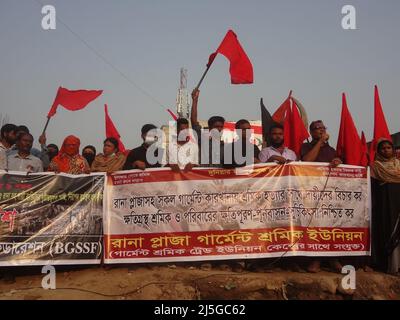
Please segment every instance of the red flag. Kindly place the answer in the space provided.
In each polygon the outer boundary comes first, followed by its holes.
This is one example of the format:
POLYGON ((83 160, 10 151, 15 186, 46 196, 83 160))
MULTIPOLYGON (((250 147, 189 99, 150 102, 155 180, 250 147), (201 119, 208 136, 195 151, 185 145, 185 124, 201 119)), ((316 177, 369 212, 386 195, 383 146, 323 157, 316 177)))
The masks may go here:
POLYGON ((345 93, 342 93, 342 103, 341 120, 338 138, 336 150, 337 152, 337 156, 341 158, 345 164, 352 165, 361 165, 362 151, 362 144, 358 133, 356 128, 352 117, 348 109, 347 104, 345 93))
POLYGON ((293 99, 289 99, 292 103, 292 107, 289 106, 287 110, 285 119, 284 124, 284 142, 285 146, 294 151, 300 159, 301 144, 302 146, 303 141, 309 137, 309 134, 300 116, 297 105, 293 99))
POLYGON ((123 153, 125 153, 126 150, 120 138, 120 135, 113 122, 108 113, 108 108, 107 104, 104 105, 105 109, 105 121, 106 137, 109 138, 111 137, 117 139, 119 143, 119 151, 123 153))
POLYGON ((286 112, 290 107, 290 99, 292 94, 292 90, 291 90, 288 97, 275 112, 272 116, 273 120, 278 123, 283 124, 284 122, 286 112))
POLYGON ((231 84, 249 84, 253 83, 253 68, 251 62, 239 42, 235 33, 230 29, 216 51, 210 55, 209 60, 207 67, 210 67, 218 53, 223 54, 230 62, 231 84))
POLYGON ((65 88, 59 87, 56 97, 52 106, 47 116, 49 118, 55 115, 58 105, 60 105, 67 109, 67 110, 74 111, 80 110, 84 108, 92 101, 102 94, 103 90, 69 90, 65 88))
POLYGON ((176 115, 169 109, 167 109, 167 111, 175 121, 178 119, 177 115, 176 115))
MULTIPOLYGON (((235 131, 235 128, 236 122, 231 122, 225 121, 224 125, 224 129, 231 131, 235 131)), ((254 132, 254 134, 261 135, 262 133, 262 127, 258 125, 251 125, 251 128, 254 132)))
POLYGON ((363 131, 362 132, 361 139, 362 155, 361 160, 361 164, 359 165, 366 166, 364 167, 368 166, 368 148, 365 135, 363 131))
POLYGON ((384 115, 379 96, 378 88, 375 84, 374 101, 374 137, 370 147, 370 161, 374 162, 375 156, 375 150, 378 142, 380 138, 385 138, 392 141, 391 135, 390 135, 386 120, 384 115))

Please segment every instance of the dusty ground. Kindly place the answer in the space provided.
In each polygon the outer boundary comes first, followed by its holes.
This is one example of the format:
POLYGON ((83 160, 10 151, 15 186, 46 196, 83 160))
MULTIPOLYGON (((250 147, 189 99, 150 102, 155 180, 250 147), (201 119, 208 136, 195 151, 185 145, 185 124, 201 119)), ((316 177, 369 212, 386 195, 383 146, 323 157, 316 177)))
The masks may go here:
POLYGON ((357 272, 356 291, 344 291, 340 285, 343 275, 325 271, 315 274, 300 272, 287 271, 277 268, 270 270, 247 271, 242 265, 222 264, 212 265, 208 263, 200 264, 180 264, 136 265, 128 267, 57 267, 56 290, 45 290, 41 288, 42 275, 39 268, 26 268, 11 272, 16 274, 15 280, 7 276, 0 279, 0 299, 23 299, 27 300, 50 299, 166 299, 277 299, 281 300, 304 299, 333 299, 338 300, 361 299, 379 299, 400 300, 400 277, 376 272, 366 272, 360 268, 357 272))

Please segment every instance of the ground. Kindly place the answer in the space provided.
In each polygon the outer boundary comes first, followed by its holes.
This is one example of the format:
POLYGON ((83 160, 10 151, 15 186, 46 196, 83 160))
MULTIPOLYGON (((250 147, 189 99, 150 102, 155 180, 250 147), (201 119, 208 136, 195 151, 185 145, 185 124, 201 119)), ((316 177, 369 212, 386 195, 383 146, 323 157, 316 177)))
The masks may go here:
POLYGON ((114 299, 120 300, 131 299, 161 299, 166 300, 175 299, 179 300, 194 299, 204 300, 211 299, 269 299, 288 300, 309 299, 352 300, 350 299, 400 300, 400 277, 372 271, 357 270, 356 277, 356 290, 345 290, 340 286, 343 275, 326 271, 314 274, 284 270, 280 269, 248 271, 242 265, 201 263, 191 264, 157 264, 105 267, 57 267, 56 290, 44 290, 41 286, 43 276, 40 272, 40 268, 24 268, 17 271, 11 270, 15 275, 14 279, 4 275, 0 282, 0 300, 9 299, 39 300, 44 299, 114 299))

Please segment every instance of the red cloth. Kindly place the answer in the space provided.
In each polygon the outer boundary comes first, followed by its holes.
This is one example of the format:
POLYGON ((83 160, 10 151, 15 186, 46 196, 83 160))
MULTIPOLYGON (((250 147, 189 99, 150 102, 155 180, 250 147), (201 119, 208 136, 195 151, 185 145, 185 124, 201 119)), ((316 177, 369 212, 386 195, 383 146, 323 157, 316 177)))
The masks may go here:
POLYGON ((70 156, 73 156, 79 154, 80 143, 80 139, 78 137, 71 135, 65 138, 62 146, 59 152, 59 154, 64 154, 64 153, 70 156))
POLYGON ((361 140, 356 128, 352 117, 348 109, 345 92, 342 95, 342 105, 341 120, 338 138, 336 150, 337 152, 337 156, 342 159, 345 164, 352 165, 361 165, 362 157, 362 145, 361 140))
MULTIPOLYGON (((235 122, 230 122, 226 121, 224 124, 224 129, 231 131, 235 131, 235 122)), ((253 133, 256 134, 261 135, 262 133, 262 127, 258 125, 251 125, 251 129, 255 132, 253 133)))
POLYGON ((309 137, 309 133, 305 127, 300 115, 298 108, 294 100, 290 99, 292 106, 288 105, 288 110, 287 108, 284 124, 284 145, 296 153, 297 156, 300 160, 300 154, 301 148, 303 141, 309 137))
POLYGON ((105 115, 105 123, 106 137, 109 138, 116 138, 114 139, 118 140, 119 146, 119 150, 120 152, 125 153, 126 150, 125 147, 120 138, 120 135, 113 122, 108 113, 108 108, 107 104, 104 105, 105 115))
POLYGON ((59 87, 56 97, 52 106, 47 116, 49 118, 55 115, 58 105, 60 105, 67 109, 67 110, 74 111, 80 110, 84 108, 92 101, 102 94, 103 90, 69 90, 65 88, 59 87))
POLYGON ((368 166, 368 148, 365 135, 363 131, 362 130, 361 141, 362 150, 361 165, 364 166, 368 166))
POLYGON ((392 141, 392 140, 387 124, 383 111, 379 96, 378 88, 379 87, 375 86, 374 99, 374 137, 372 142, 370 146, 370 161, 373 162, 375 158, 375 154, 378 142, 382 138, 389 139, 387 140, 392 141))
POLYGON ((219 53, 225 56, 230 62, 230 66, 231 84, 249 84, 253 83, 253 68, 251 62, 239 42, 235 33, 231 30, 229 30, 220 45, 216 51, 210 55, 208 65, 207 63, 208 68, 213 62, 217 54, 219 53))
POLYGON ((292 92, 291 90, 288 97, 275 112, 272 116, 273 120, 278 123, 283 124, 284 122, 286 112, 290 107, 290 103, 292 92))
POLYGON ((49 171, 55 171, 68 173, 73 174, 82 174, 89 169, 86 159, 79 155, 80 139, 72 135, 66 137, 60 150, 57 156, 55 156, 50 164, 49 171))

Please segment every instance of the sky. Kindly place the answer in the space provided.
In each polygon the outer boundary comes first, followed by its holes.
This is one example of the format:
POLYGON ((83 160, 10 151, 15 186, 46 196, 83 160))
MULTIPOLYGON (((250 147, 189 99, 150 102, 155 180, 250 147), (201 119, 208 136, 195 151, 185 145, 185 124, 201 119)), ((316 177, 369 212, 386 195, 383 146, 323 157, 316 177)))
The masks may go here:
POLYGON ((229 62, 222 56, 218 56, 200 88, 199 117, 204 120, 213 115, 222 115, 228 120, 234 121, 244 118, 251 120, 260 120, 260 97, 272 114, 292 90, 304 106, 310 120, 323 119, 331 136, 330 143, 335 146, 340 121, 341 93, 346 92, 348 105, 359 131, 364 130, 369 141, 373 133, 373 85, 378 85, 389 128, 392 133, 400 131, 398 92, 400 88, 399 38, 400 22, 400 0, 282 0, 278 1, 258 0, 243 1, 237 0, 153 0, 149 1, 129 0, 0 0, 0 114, 9 117, 11 123, 27 125, 37 140, 45 124, 47 115, 59 86, 71 89, 102 89, 105 93, 83 110, 72 112, 59 108, 57 114, 51 119, 47 132, 47 142, 61 145, 63 138, 72 133, 81 138, 81 146, 91 144, 100 149, 104 138, 104 103, 108 104, 110 114, 127 148, 133 148, 140 144, 140 129, 144 123, 153 123, 159 126, 171 120, 166 108, 174 109, 181 67, 188 69, 188 86, 190 91, 195 87, 203 72, 209 55, 215 51, 228 29, 234 30, 253 64, 254 72, 254 85, 230 85, 229 62), (41 3, 55 6, 57 22, 56 30, 43 30, 41 24, 43 16, 41 3), (356 8, 356 30, 343 30, 341 8, 349 3, 356 8))

